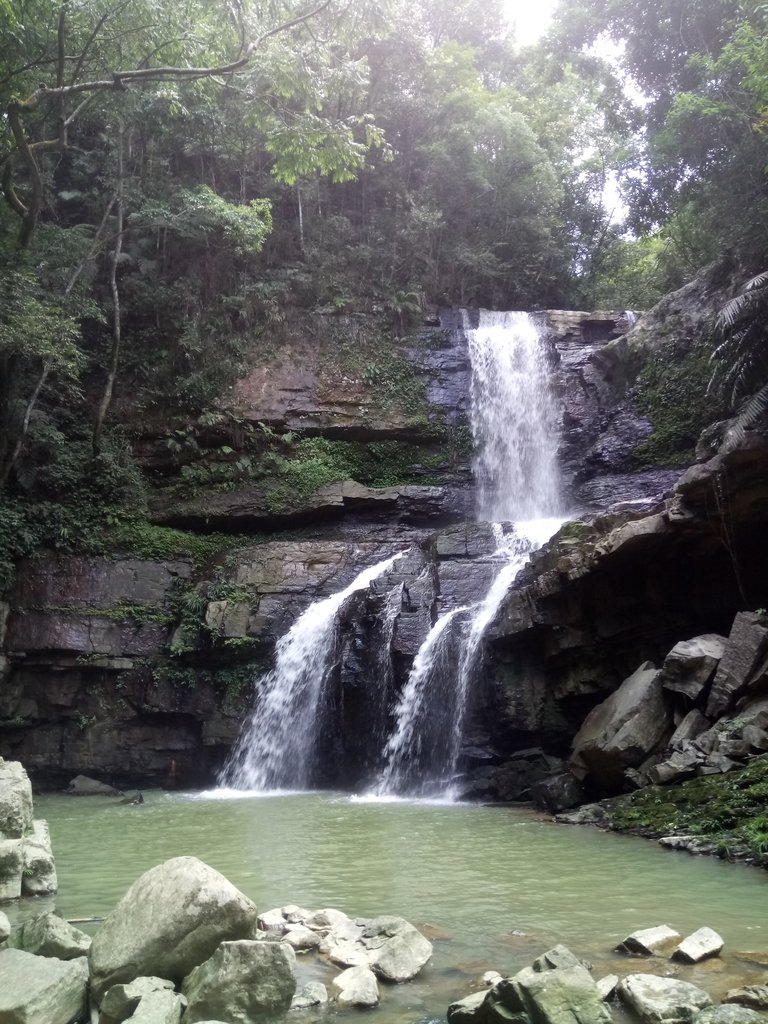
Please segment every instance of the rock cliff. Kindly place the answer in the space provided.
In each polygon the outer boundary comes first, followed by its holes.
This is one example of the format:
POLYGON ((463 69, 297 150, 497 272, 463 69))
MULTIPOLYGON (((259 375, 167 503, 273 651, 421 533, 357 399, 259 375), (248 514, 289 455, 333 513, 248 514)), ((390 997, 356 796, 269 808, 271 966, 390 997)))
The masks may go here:
MULTIPOLYGON (((142 425, 138 449, 153 492, 153 517, 158 526, 236 534, 213 555, 148 559, 117 551, 111 558, 38 558, 22 564, 1 608, 0 754, 21 760, 38 782, 59 785, 81 771, 118 784, 192 785, 209 782, 231 746, 253 698, 253 684, 270 664, 276 640, 311 602, 344 588, 361 569, 399 551, 408 553, 386 577, 348 602, 342 615, 332 693, 335 725, 325 740, 324 784, 360 785, 376 771, 389 707, 436 615, 481 598, 495 572, 491 529, 472 521, 471 434, 467 418, 469 366, 460 313, 443 309, 407 340, 390 336, 362 316, 295 317, 252 353, 251 368, 206 423, 142 425), (375 659, 386 641, 393 671, 379 687, 375 659)), ((585 715, 645 660, 659 661, 676 642, 703 633, 727 633, 737 608, 768 603, 763 580, 766 444, 755 434, 740 452, 694 466, 677 482, 693 455, 659 418, 658 380, 637 377, 665 345, 677 346, 670 364, 686 370, 717 292, 703 305, 699 292, 634 325, 625 313, 539 312, 562 414, 560 461, 571 521, 522 574, 492 628, 488 656, 478 679, 462 766, 471 792, 505 798, 528 796, 535 781, 558 770, 585 715), (665 436, 664 459, 648 444, 665 436)))

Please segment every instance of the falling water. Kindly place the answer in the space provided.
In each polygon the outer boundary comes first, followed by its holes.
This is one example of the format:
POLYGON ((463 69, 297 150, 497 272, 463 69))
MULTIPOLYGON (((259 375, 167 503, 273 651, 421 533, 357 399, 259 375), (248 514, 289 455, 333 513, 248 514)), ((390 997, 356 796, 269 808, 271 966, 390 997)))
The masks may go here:
POLYGON ((474 466, 478 491, 478 518, 487 521, 531 520, 556 514, 559 507, 559 491, 556 453, 557 437, 557 410, 550 390, 546 353, 536 325, 527 313, 481 311, 477 329, 465 328, 472 370, 470 414, 473 434, 478 453, 474 466))
POLYGON ((255 708, 221 775, 220 784, 238 789, 265 791, 280 789, 304 789, 310 784, 318 737, 323 723, 322 707, 325 685, 334 661, 338 613, 347 599, 354 593, 368 587, 375 579, 388 571, 400 555, 396 555, 362 571, 347 588, 309 606, 277 644, 275 667, 259 680, 255 708))
POLYGON ((556 407, 550 391, 545 354, 537 328, 526 313, 494 313, 482 311, 477 329, 465 327, 472 369, 471 422, 478 453, 475 463, 478 492, 478 518, 494 522, 500 569, 484 599, 469 609, 457 609, 438 619, 422 645, 395 711, 395 729, 383 752, 386 765, 376 790, 380 794, 429 795, 440 793, 451 799, 464 730, 471 684, 481 662, 485 635, 514 579, 534 551, 541 547, 560 527, 557 457, 556 407), (512 531, 505 531, 499 523, 516 519, 512 531))

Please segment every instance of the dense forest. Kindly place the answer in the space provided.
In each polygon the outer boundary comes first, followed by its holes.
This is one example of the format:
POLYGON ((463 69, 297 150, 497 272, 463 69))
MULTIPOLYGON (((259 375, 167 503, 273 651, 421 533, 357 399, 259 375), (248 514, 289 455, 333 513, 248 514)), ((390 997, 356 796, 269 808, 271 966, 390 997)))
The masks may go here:
MULTIPOLYGON (((236 380, 248 346, 280 324, 290 308, 381 316, 396 336, 405 335, 427 304, 513 308, 647 308, 714 260, 726 261, 744 285, 722 317, 711 399, 732 406, 765 384, 768 213, 768 4, 748 0, 561 0, 548 34, 532 45, 517 45, 500 0, 265 2, 205 0, 0 0, 0 162, 4 202, 0 208, 0 584, 9 580, 13 559, 44 544, 62 550, 101 550, 110 534, 136 537, 145 516, 145 483, 134 459, 137 422, 217 424, 216 399, 236 380)), ((168 449, 181 451, 191 440, 183 427, 168 434, 168 449)))

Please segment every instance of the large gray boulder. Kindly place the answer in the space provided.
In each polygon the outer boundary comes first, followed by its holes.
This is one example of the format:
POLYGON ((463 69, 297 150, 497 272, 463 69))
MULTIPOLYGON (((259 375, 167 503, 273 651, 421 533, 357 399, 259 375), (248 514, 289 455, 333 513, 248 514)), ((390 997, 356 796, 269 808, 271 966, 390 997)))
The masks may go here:
POLYGON ((37 896, 55 893, 58 887, 57 878, 48 825, 46 821, 39 819, 33 821, 30 833, 24 837, 22 851, 22 895, 37 896))
POLYGON ((764 617, 756 613, 743 612, 736 614, 723 654, 713 681, 706 710, 707 717, 714 721, 724 713, 747 688, 753 673, 760 664, 768 649, 768 626, 764 617))
POLYGON ((281 942, 240 940, 223 942, 209 959, 193 970, 183 983, 182 990, 188 1001, 185 1024, 212 1019, 220 1019, 235 1024, 250 1024, 277 1019, 290 1008, 296 988, 293 966, 295 958, 292 950, 281 942))
POLYGON ((26 772, 20 762, 7 761, 0 757, 0 838, 20 838, 31 829, 33 809, 31 784, 26 772))
POLYGON ((714 676, 725 649, 727 639, 717 634, 705 634, 676 644, 664 660, 661 671, 661 681, 664 689, 683 694, 693 702, 697 702, 704 696, 704 692, 714 676))
POLYGON ((81 1017, 86 1012, 88 985, 88 966, 83 958, 67 961, 37 956, 17 949, 0 950, 0 1021, 4 1024, 66 1024, 81 1017))
POLYGON ((663 746, 671 732, 671 717, 665 702, 660 675, 650 662, 645 662, 604 701, 589 713, 574 739, 571 763, 574 772, 581 777, 590 776, 597 780, 606 792, 616 792, 622 788, 624 774, 627 769, 638 767, 652 753, 663 746))
MULTIPOLYGON (((532 1024, 610 1024, 611 1015, 590 973, 581 964, 539 972, 527 967, 515 975, 512 981, 532 1024)), ((507 998, 508 1009, 514 1013, 516 1009, 514 1001, 507 998)))
POLYGON ((91 937, 75 927, 62 918, 52 913, 44 913, 26 921, 12 933, 9 946, 40 956, 51 957, 63 960, 70 960, 87 955, 91 945, 91 937))
POLYGON ((224 940, 250 939, 256 933, 257 907, 221 874, 194 857, 176 857, 145 872, 128 890, 94 937, 89 956, 92 974, 92 992, 97 1004, 111 985, 129 982, 142 975, 166 977, 178 983, 197 966, 207 960, 224 940))
POLYGON ((626 977, 618 984, 617 992, 620 999, 644 1024, 689 1024, 700 1010, 710 1005, 712 1001, 708 994, 693 984, 673 978, 644 974, 634 974, 626 977))

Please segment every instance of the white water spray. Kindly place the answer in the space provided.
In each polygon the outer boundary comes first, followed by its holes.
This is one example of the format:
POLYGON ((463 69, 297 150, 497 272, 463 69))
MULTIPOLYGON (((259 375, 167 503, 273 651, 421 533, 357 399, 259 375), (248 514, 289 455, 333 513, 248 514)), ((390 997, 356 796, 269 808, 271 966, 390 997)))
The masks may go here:
POLYGON ((271 791, 277 789, 303 790, 310 784, 318 736, 323 723, 322 706, 326 681, 334 660, 338 614, 344 603, 354 593, 364 589, 389 570, 400 555, 396 555, 362 571, 347 588, 309 606, 277 644, 275 667, 259 680, 256 706, 220 777, 220 785, 240 790, 271 791))
POLYGON ((514 579, 529 559, 560 527, 557 457, 557 409, 550 389, 546 356, 540 335, 529 314, 480 312, 478 328, 465 327, 472 369, 471 422, 478 453, 474 466, 478 485, 478 518, 493 521, 500 567, 484 599, 469 609, 456 609, 438 620, 421 646, 395 712, 395 729, 383 752, 386 764, 376 790, 378 794, 434 795, 437 791, 451 799, 456 795, 454 784, 466 722, 471 686, 481 662, 486 631, 495 618, 514 579), (506 532, 500 522, 515 520, 513 530, 506 532))
POLYGON ((487 521, 533 520, 555 515, 559 507, 559 477, 556 457, 557 435, 557 411, 550 387, 545 348, 535 323, 527 313, 480 311, 478 328, 469 329, 465 313, 465 328, 472 370, 470 414, 473 434, 478 451, 474 466, 478 490, 478 518, 487 521))

